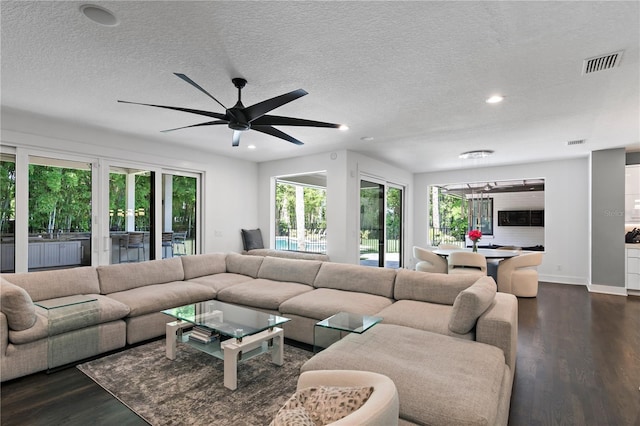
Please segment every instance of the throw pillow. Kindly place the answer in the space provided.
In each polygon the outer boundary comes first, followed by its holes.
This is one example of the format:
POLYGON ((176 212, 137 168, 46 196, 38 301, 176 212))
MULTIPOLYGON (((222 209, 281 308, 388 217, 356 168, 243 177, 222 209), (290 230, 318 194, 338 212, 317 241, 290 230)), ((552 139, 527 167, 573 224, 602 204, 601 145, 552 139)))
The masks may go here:
POLYGON ((358 410, 368 399, 373 391, 373 387, 334 387, 320 386, 305 388, 297 391, 284 405, 281 410, 289 410, 303 408, 311 419, 315 425, 325 425, 339 420, 358 410))
POLYGON ((289 409, 282 409, 278 412, 276 416, 269 426, 316 426, 316 423, 312 419, 308 412, 302 407, 297 408, 289 409))
POLYGON ((22 288, 9 282, 0 277, 0 310, 6 315, 9 328, 12 330, 19 331, 25 330, 31 327, 35 324, 36 320, 35 306, 29 294, 22 288))
POLYGON ((251 230, 241 229, 242 238, 243 242, 244 250, 247 251, 255 249, 260 249, 264 248, 263 242, 260 229, 258 228, 251 230))
POLYGON ((497 287, 493 279, 489 277, 483 277, 471 286, 459 293, 454 302, 448 328, 455 333, 465 334, 471 331, 475 326, 477 320, 492 304, 497 291, 497 287))

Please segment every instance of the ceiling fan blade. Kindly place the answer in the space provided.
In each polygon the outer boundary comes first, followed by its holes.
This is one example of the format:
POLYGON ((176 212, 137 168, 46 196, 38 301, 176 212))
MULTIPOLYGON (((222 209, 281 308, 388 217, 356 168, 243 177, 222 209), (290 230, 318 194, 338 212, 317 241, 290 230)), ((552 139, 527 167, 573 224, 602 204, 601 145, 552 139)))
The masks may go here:
POLYGON ((195 127, 213 125, 224 124, 228 124, 228 121, 224 120, 217 120, 213 121, 202 123, 186 126, 175 128, 160 131, 164 133, 182 129, 190 128, 195 127))
POLYGON ((216 102, 226 110, 227 109, 224 105, 208 92, 188 77, 186 75, 179 73, 174 73, 174 75, 175 75, 191 85, 202 92, 208 96, 216 102))
POLYGON ((149 104, 133 102, 127 101, 119 100, 116 102, 123 103, 131 104, 155 107, 174 110, 196 114, 201 115, 207 116, 223 120, 227 120, 226 114, 222 114, 214 112, 192 109, 177 107, 149 104))
POLYGON ((232 140, 232 146, 236 147, 239 146, 241 131, 235 130, 234 129, 232 140))
POLYGON ((252 126, 251 129, 260 132, 279 138, 298 145, 303 145, 304 143, 281 131, 277 129, 267 125, 258 125, 256 126, 252 126))
POLYGON ((305 90, 299 89, 294 91, 266 100, 245 108, 244 111, 246 118, 250 122, 259 118, 270 111, 308 94, 305 90))
POLYGON ((343 125, 338 124, 309 120, 296 118, 279 116, 269 115, 263 115, 263 116, 253 121, 251 125, 274 125, 297 126, 320 127, 335 128, 339 128, 343 125))

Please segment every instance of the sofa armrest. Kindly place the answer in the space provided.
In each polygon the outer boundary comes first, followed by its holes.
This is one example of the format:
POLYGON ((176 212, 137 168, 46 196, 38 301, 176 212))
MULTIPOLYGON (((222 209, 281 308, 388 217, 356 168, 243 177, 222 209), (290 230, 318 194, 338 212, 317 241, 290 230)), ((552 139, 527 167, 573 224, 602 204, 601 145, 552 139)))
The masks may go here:
POLYGON ((515 371, 518 325, 518 305, 517 298, 511 294, 503 293, 496 293, 494 303, 478 318, 476 326, 476 340, 488 344, 495 346, 503 350, 505 357, 505 361, 510 368, 512 372, 515 371))
POLYGON ((8 341, 9 333, 7 317, 4 313, 0 312, 0 356, 3 357, 6 355, 6 351, 8 346, 8 341))

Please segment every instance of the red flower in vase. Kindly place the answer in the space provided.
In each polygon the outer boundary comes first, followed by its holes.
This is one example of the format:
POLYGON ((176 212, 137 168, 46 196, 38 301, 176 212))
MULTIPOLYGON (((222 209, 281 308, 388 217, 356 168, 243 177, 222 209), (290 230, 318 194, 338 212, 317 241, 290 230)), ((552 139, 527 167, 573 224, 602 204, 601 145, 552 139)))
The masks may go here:
POLYGON ((475 229, 470 231, 469 230, 468 236, 471 241, 476 242, 481 239, 482 235, 482 232, 479 230, 475 229))

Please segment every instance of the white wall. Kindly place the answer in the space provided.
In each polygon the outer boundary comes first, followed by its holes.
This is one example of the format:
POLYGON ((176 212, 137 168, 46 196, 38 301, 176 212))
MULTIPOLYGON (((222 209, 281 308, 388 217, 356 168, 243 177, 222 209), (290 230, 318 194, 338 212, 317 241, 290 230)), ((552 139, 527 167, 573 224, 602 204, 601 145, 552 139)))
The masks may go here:
POLYGON ((415 174, 414 179, 414 213, 413 238, 416 245, 426 246, 428 234, 428 211, 429 205, 428 186, 458 182, 467 182, 545 178, 545 218, 544 237, 545 253, 543 263, 538 269, 541 281, 575 284, 587 284, 589 273, 588 245, 589 225, 588 213, 589 209, 588 158, 535 163, 510 166, 468 169, 431 173, 415 174))
POLYGON ((545 245, 545 228, 537 226, 498 226, 498 211, 507 210, 545 210, 544 191, 536 191, 534 192, 524 192, 502 193, 491 194, 493 201, 493 237, 482 238, 481 244, 512 245, 526 247, 540 245, 545 245))
POLYGON ((3 146, 12 146, 27 152, 35 150, 44 154, 81 155, 102 161, 124 162, 163 168, 201 173, 203 177, 201 204, 203 214, 201 230, 202 253, 242 251, 240 228, 252 228, 258 226, 257 164, 215 155, 210 153, 133 137, 115 132, 76 124, 64 123, 47 118, 18 111, 2 109, 2 133, 0 139, 3 146))
POLYGON ((387 181, 405 186, 407 204, 406 208, 407 222, 405 229, 405 254, 412 243, 411 220, 413 210, 412 203, 412 174, 357 153, 348 151, 335 151, 335 152, 260 163, 258 176, 259 194, 259 222, 266 244, 273 245, 272 238, 275 223, 273 197, 274 186, 273 182, 275 177, 322 171, 326 171, 327 177, 327 253, 332 261, 357 264, 359 260, 359 188, 360 174, 364 173, 387 181))

